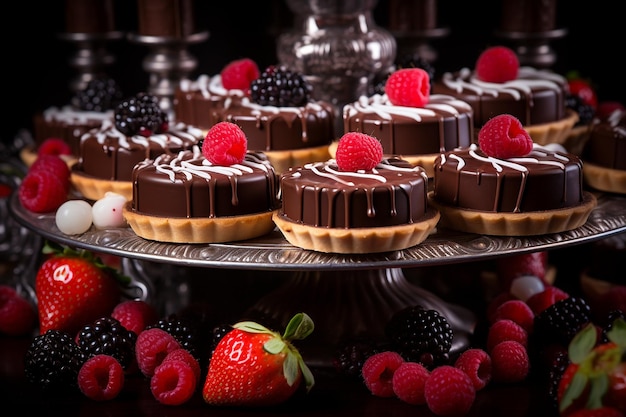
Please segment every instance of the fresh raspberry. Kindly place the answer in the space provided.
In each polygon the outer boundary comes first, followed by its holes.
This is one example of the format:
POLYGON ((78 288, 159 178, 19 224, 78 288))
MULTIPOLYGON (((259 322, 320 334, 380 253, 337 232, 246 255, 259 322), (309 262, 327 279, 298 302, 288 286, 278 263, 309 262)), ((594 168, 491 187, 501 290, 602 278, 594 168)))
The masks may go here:
POLYGON ((555 286, 547 286, 545 290, 535 295, 530 297, 526 302, 536 316, 552 305, 556 302, 564 299, 569 297, 569 294, 555 286))
POLYGON ((579 409, 568 415, 568 417, 624 417, 624 413, 616 408, 605 406, 593 409, 579 409))
POLYGON ((395 394, 399 399, 409 404, 418 405, 422 405, 426 403, 424 395, 424 389, 425 383, 431 372, 421 364, 417 362, 404 362, 395 371, 392 378, 392 387, 395 394))
POLYGON ((601 119, 605 119, 609 117, 614 111, 626 111, 626 106, 618 101, 600 101, 598 105, 596 112, 596 116, 601 119))
POLYGON ((193 395, 196 389, 197 381, 194 371, 190 365, 184 360, 179 360, 173 359, 171 360, 162 362, 155 370, 150 382, 150 388, 154 398, 163 404, 170 405, 179 405, 188 401, 193 395))
POLYGON ((495 313, 498 307, 505 302, 511 300, 516 299, 510 292, 506 291, 498 293, 495 297, 494 296, 489 303, 486 310, 486 317, 489 323, 493 323, 495 320, 495 313))
POLYGON ((513 280, 521 276, 529 275, 533 275, 544 281, 548 264, 548 251, 540 251, 536 252, 512 255, 500 258, 496 262, 496 271, 498 279, 504 291, 508 291, 513 280))
POLYGON ((359 170, 371 171, 375 167, 381 162, 383 155, 383 149, 379 140, 372 136, 358 132, 348 132, 343 135, 338 142, 335 159, 340 170, 348 172, 355 172, 359 170))
POLYGON ((390 74, 385 85, 385 92, 389 100, 392 104, 397 106, 418 107, 423 107, 428 103, 430 94, 430 81, 428 72, 421 68, 406 68, 397 70, 390 74))
POLYGON ((126 300, 116 305, 111 314, 111 317, 116 319, 128 330, 132 331, 137 335, 143 331, 146 327, 155 323, 158 319, 157 312, 153 306, 142 300, 126 300))
POLYGON ((528 333, 532 333, 534 322, 534 313, 526 303, 520 300, 510 300, 501 304, 496 310, 494 314, 494 322, 504 319, 508 319, 511 320, 520 326, 528 333))
POLYGON ((11 336, 18 336, 25 335, 32 331, 35 327, 37 319, 37 312, 28 300, 20 295, 14 288, 8 285, 0 285, 0 334, 5 334, 11 336))
POLYGON ((32 212, 37 213, 44 213, 53 212, 59 208, 64 202, 68 200, 69 180, 65 182, 61 179, 51 175, 43 170, 35 170, 27 173, 20 184, 18 190, 18 198, 23 207, 32 212))
POLYGON ((453 366, 447 365, 443 365, 432 370, 430 375, 425 384, 425 396, 427 405, 432 412, 439 416, 458 416, 467 414, 474 402, 476 395, 476 391, 473 383, 469 376, 462 370, 453 366))
POLYGON ((120 363, 112 356, 104 354, 98 354, 86 360, 80 369, 78 375, 78 385, 82 393, 89 398, 96 401, 105 401, 115 399, 123 388, 125 379, 124 371, 120 363))
POLYGON ((219 165, 228 166, 242 162, 247 152, 247 139, 245 134, 239 126, 230 122, 223 121, 212 126, 209 130, 202 144, 202 153, 212 164, 219 165))
POLYGON ((477 78, 484 82, 499 83, 503 83, 517 79, 520 64, 517 55, 512 49, 502 46, 495 46, 485 49, 479 56, 476 62, 475 71, 477 78))
POLYGON ((528 345, 528 337, 529 333, 525 330, 517 323, 508 319, 501 319, 496 321, 489 327, 486 344, 487 351, 491 352, 494 347, 501 342, 511 340, 517 341, 526 348, 528 345))
POLYGON ((504 159, 516 157, 521 157, 527 155, 533 149, 533 141, 529 134, 523 127, 520 121, 510 114, 500 114, 487 121, 480 130, 478 134, 478 143, 480 148, 487 156, 504 159))
POLYGON ((138 366, 141 372, 146 376, 151 377, 154 373, 155 368, 162 363, 167 354, 176 349, 180 349, 182 345, 168 332, 159 328, 150 328, 143 331, 137 336, 137 340, 135 346, 135 350, 138 366))
POLYGON ((501 342, 493 347, 490 353, 492 360, 492 377, 495 382, 506 383, 513 383, 522 381, 528 376, 530 363, 528 353, 525 347, 518 342, 511 340, 501 342))
POLYGON ((64 182, 69 180, 71 172, 67 164, 60 156, 54 155, 49 155, 47 154, 38 156, 29 169, 29 173, 37 170, 41 170, 47 173, 60 179, 64 182))
POLYGON ((71 149, 68 143, 62 139, 58 138, 46 138, 38 147, 37 154, 38 156, 47 155, 61 156, 64 155, 71 155, 71 149))
POLYGON ((384 351, 371 356, 363 363, 362 374, 365 385, 373 395, 380 397, 393 397, 395 394, 393 388, 393 377, 394 373, 404 361, 401 355, 396 352, 390 351, 384 351))
POLYGON ((249 90, 251 82, 256 79, 259 78, 260 72, 256 62, 248 58, 243 58, 238 60, 234 60, 224 67, 220 73, 223 87, 229 90, 233 89, 242 90, 247 92, 249 90))
POLYGON ((198 361, 188 350, 183 348, 179 349, 176 349, 168 353, 163 362, 174 360, 186 362, 192 369, 196 377, 196 381, 200 379, 201 373, 200 365, 198 361))
POLYGON ((457 359, 454 365, 457 368, 465 372, 470 378, 476 391, 483 389, 491 380, 492 369, 491 358, 485 350, 477 348, 471 348, 462 352, 457 359))

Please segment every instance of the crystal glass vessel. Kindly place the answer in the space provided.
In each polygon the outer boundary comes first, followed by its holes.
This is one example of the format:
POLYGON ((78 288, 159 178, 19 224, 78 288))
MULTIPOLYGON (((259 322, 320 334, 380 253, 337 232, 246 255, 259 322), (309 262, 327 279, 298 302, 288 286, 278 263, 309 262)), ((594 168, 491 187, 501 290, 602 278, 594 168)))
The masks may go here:
POLYGON ((396 40, 390 32, 376 25, 371 12, 378 1, 371 0, 285 0, 289 8, 294 14, 293 28, 279 35, 277 41, 277 55, 279 63, 303 74, 313 87, 313 95, 315 99, 327 101, 335 105, 339 113, 343 105, 356 100, 360 95, 367 94, 376 76, 388 72, 396 58, 396 40))

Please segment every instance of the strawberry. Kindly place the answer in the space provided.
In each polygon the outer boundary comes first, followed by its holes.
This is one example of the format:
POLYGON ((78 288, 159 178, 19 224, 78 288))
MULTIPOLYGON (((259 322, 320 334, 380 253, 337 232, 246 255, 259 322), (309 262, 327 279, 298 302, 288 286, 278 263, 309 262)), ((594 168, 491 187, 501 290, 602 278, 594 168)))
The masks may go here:
POLYGON ((282 335, 255 322, 245 321, 237 323, 220 341, 213 352, 202 392, 205 403, 215 405, 248 406, 266 406, 279 404, 290 398, 297 390, 304 379, 307 392, 314 386, 314 378, 297 349, 292 345, 291 340, 300 340, 308 336, 314 329, 313 320, 304 313, 298 313, 291 319, 282 335))
POLYGON ((109 316, 120 299, 121 293, 119 282, 128 283, 128 278, 123 276, 113 269, 104 265, 88 251, 78 251, 65 247, 60 248, 48 243, 44 248, 44 253, 53 254, 43 262, 37 273, 35 281, 35 290, 38 303, 40 334, 44 334, 51 329, 57 329, 75 335, 84 325, 104 316, 109 316))
POLYGON ((626 378, 626 364, 623 360, 626 356, 626 322, 622 319, 616 319, 607 335, 609 341, 604 343, 597 343, 597 330, 593 324, 587 325, 573 338, 568 347, 568 354, 571 363, 566 369, 559 383, 558 392, 559 408, 561 415, 568 415, 582 409, 594 409, 606 406, 617 408, 622 412, 626 412, 626 386, 624 382, 626 378))

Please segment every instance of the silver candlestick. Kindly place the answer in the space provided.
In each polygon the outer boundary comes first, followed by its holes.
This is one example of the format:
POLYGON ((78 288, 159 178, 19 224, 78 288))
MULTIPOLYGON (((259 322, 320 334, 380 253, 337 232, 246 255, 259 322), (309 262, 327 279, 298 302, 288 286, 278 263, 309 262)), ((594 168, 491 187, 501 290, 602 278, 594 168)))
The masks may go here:
POLYGON ((70 83, 70 88, 73 93, 82 90, 90 80, 94 78, 98 75, 106 72, 105 68, 111 65, 115 62, 115 58, 106 48, 108 42, 121 39, 123 38, 123 32, 115 31, 104 33, 63 33, 59 35, 61 39, 70 42, 75 43, 77 47, 75 54, 69 59, 69 64, 77 70, 78 74, 70 83))
POLYGON ((174 93, 181 80, 186 78, 196 68, 198 63, 197 59, 188 52, 188 45, 202 42, 208 39, 209 31, 203 31, 181 38, 154 36, 148 36, 136 34, 129 34, 129 41, 148 46, 150 51, 143 61, 143 69, 150 74, 148 92, 160 98, 161 108, 169 114, 170 120, 174 120, 173 101, 174 93))

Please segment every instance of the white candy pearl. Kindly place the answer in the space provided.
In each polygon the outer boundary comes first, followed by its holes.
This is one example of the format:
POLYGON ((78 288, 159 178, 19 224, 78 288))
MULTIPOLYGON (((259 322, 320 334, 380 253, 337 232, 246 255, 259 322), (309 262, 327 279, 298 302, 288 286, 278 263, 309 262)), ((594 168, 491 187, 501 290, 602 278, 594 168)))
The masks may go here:
POLYGON ((545 290, 545 286, 542 280, 536 276, 530 275, 526 275, 515 278, 511 284, 510 289, 510 293, 517 298, 523 301, 527 301, 530 297, 545 290))
POLYGON ((126 202, 126 198, 120 194, 112 192, 106 192, 103 198, 96 201, 93 205, 92 209, 93 219, 93 223, 97 229, 124 227, 126 223, 123 217, 123 207, 126 202))
POLYGON ((68 200, 57 209, 55 219, 56 225, 62 233, 69 235, 81 234, 89 230, 92 224, 92 206, 87 202, 83 200, 68 200))

